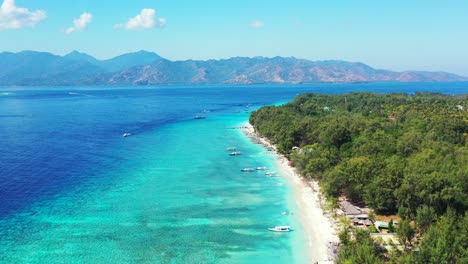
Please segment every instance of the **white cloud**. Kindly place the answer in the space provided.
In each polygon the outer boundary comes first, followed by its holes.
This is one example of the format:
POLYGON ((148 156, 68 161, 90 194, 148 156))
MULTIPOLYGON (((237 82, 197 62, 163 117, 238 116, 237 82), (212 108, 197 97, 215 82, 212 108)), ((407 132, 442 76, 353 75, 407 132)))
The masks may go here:
POLYGON ((42 10, 38 10, 31 12, 26 8, 16 7, 14 0, 4 0, 0 8, 0 30, 17 29, 25 27, 32 27, 42 20, 46 18, 46 13, 42 10))
POLYGON ((165 18, 157 18, 156 15, 156 11, 155 9, 151 9, 145 8, 147 9, 142 9, 140 13, 136 17, 129 19, 127 23, 123 24, 118 24, 113 27, 118 28, 123 28, 129 30, 135 30, 150 29, 158 27, 163 27, 165 26, 167 22, 165 18))
POLYGON ((253 22, 250 25, 251 28, 255 29, 259 29, 264 27, 265 25, 263 21, 258 20, 253 22))
POLYGON ((88 25, 92 20, 93 17, 91 13, 84 12, 78 19, 74 19, 73 24, 75 25, 72 27, 68 28, 65 32, 68 34, 78 31, 82 31, 86 29, 88 25))

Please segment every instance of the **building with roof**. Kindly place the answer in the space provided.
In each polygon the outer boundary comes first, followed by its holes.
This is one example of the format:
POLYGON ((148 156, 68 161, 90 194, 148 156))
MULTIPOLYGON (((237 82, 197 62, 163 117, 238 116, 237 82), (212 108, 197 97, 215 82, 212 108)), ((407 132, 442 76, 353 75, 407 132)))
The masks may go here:
POLYGON ((361 210, 360 210, 353 205, 349 202, 345 200, 341 201, 340 202, 340 206, 342 210, 346 216, 356 216, 361 214, 361 210))

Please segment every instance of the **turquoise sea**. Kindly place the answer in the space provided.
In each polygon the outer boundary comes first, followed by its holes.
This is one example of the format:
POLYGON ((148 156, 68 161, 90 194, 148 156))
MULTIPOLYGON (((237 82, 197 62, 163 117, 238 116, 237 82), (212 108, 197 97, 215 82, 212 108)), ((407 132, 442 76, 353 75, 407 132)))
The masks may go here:
POLYGON ((264 172, 242 173, 241 168, 265 166, 271 171, 275 170, 275 158, 261 146, 253 143, 238 129, 232 129, 245 123, 251 111, 261 106, 287 102, 300 93, 310 92, 325 93, 340 93, 352 91, 403 92, 429 91, 455 94, 468 93, 468 83, 419 84, 378 83, 374 84, 324 84, 302 85, 121 87, 0 87, 0 235, 0 263, 305 263, 305 256, 301 226, 294 214, 283 216, 282 211, 297 211, 288 183, 280 177, 276 178, 265 177, 264 172), (280 234, 267 231, 268 227, 285 224, 293 226, 294 232, 280 234), (242 152, 241 156, 231 157, 225 149, 233 146, 242 152), (204 115, 207 119, 195 120, 195 115, 204 115), (128 137, 122 137, 122 133, 133 133, 128 137))

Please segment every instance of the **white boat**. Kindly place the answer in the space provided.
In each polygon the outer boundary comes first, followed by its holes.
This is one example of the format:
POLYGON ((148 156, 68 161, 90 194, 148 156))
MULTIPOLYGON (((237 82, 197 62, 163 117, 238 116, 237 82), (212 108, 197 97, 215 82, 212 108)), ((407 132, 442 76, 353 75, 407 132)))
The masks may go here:
POLYGON ((241 155, 241 152, 237 151, 238 152, 233 152, 228 155, 232 156, 237 156, 241 155))
POLYGON ((256 170, 267 170, 267 167, 257 167, 256 170))
POLYGON ((225 150, 229 151, 235 151, 238 149, 235 147, 230 147, 225 150))
POLYGON ((126 137, 127 137, 131 135, 131 133, 125 133, 121 136, 126 137))
POLYGON ((253 172, 256 170, 253 168, 245 168, 240 170, 243 172, 253 172))
POLYGON ((289 232, 291 231, 290 226, 276 226, 273 228, 268 228, 268 230, 275 232, 289 232))
POLYGON ((265 175, 267 176, 271 176, 271 177, 275 176, 276 173, 274 172, 266 172, 265 175))
POLYGON ((207 117, 205 116, 195 116, 194 119, 204 119, 207 117))

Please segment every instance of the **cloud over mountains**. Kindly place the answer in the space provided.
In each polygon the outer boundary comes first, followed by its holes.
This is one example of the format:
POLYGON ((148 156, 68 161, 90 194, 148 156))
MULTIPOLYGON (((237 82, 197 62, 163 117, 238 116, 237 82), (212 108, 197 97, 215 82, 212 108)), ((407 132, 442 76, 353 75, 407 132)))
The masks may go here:
POLYGON ((92 20, 93 17, 91 13, 84 12, 78 19, 74 19, 73 23, 74 25, 74 26, 67 29, 66 32, 68 34, 78 31, 82 31, 86 29, 88 25, 92 20))
POLYGON ((17 29, 25 27, 33 27, 38 23, 46 18, 46 12, 42 10, 30 11, 27 8, 17 7, 14 0, 4 0, 0 8, 0 30, 17 29))
POLYGON ((126 24, 117 24, 113 27, 118 28, 123 28, 129 30, 137 30, 150 29, 159 27, 163 27, 167 24, 165 23, 167 22, 165 18, 157 18, 156 15, 156 10, 154 9, 146 8, 141 10, 141 11, 138 15, 134 17, 129 19, 126 24))

